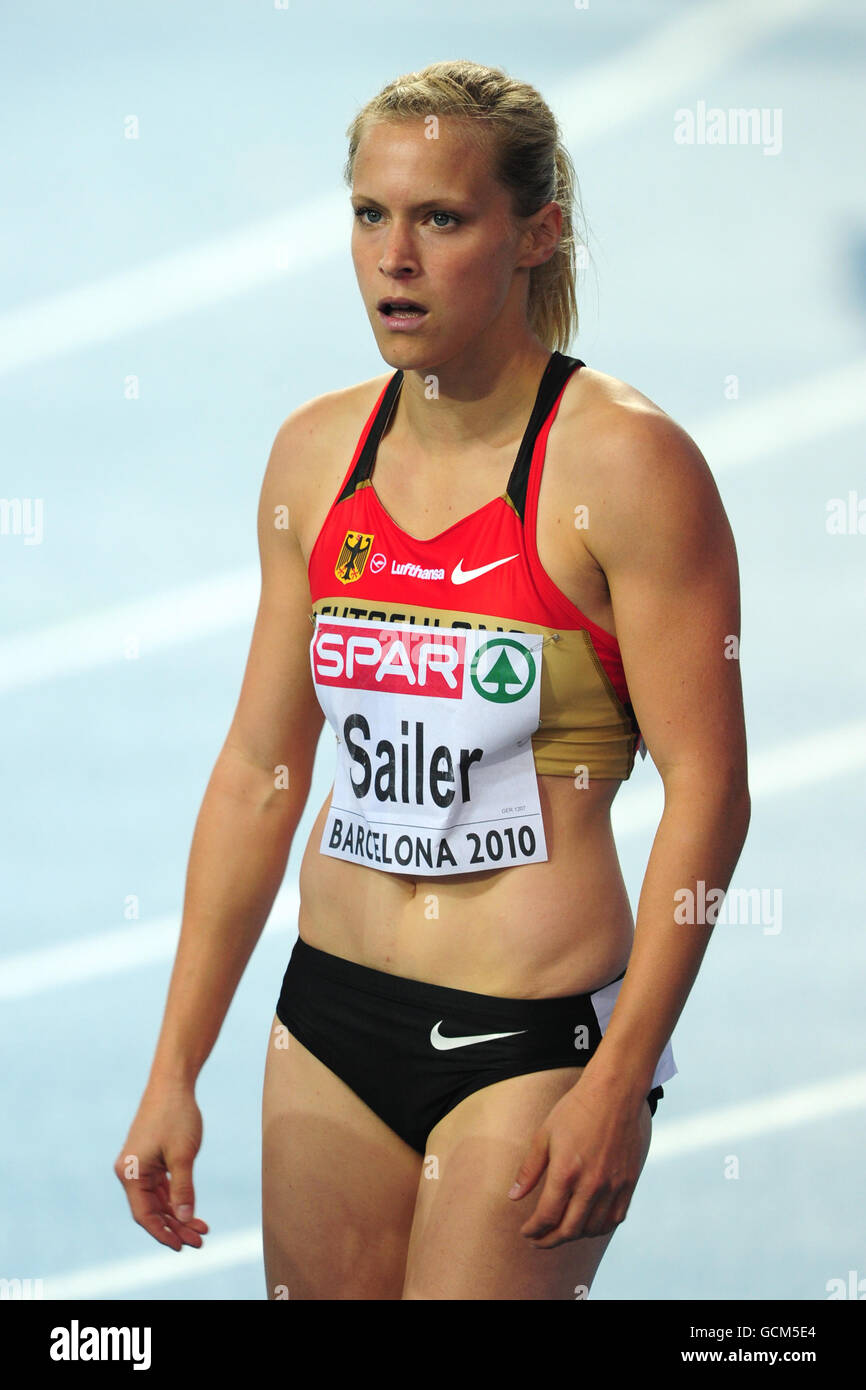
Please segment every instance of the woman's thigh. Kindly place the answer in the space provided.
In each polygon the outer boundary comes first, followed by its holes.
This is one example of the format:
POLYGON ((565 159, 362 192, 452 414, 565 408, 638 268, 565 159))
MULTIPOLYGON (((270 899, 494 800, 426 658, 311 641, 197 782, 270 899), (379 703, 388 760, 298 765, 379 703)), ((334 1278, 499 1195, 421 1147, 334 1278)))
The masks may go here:
POLYGON ((262 1098, 262 1215, 267 1298, 400 1300, 404 1278, 406 1254, 421 1170, 421 1157, 389 1128, 345 1083, 297 1040, 275 1016, 271 1029, 262 1098))
MULTIPOLYGON (((553 1106, 579 1079, 581 1068, 561 1068, 509 1078, 486 1087, 465 1098, 431 1130, 409 1247, 403 1299, 502 1300, 568 1300, 585 1297, 614 1232, 602 1236, 582 1238, 546 1249, 537 1249, 519 1232, 533 1212, 542 1192, 546 1170, 533 1189, 517 1202, 506 1197, 534 1134, 553 1106)), ((652 1120, 648 1104, 643 1110, 643 1165, 650 1145, 652 1120)))

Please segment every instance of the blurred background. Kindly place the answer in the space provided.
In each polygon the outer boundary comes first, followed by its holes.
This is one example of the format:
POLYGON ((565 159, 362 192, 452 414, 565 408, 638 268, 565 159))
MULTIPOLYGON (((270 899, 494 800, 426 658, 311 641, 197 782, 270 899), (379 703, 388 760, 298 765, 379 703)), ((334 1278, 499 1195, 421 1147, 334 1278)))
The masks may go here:
MULTIPOLYGON (((271 442, 286 414, 311 397, 384 372, 351 268, 345 131, 356 110, 396 75, 453 56, 501 67, 536 86, 558 116, 577 169, 591 252, 572 354, 641 390, 689 431, 713 468, 737 541, 743 593, 742 666, 749 731, 753 824, 732 884, 741 907, 719 924, 673 1040, 679 1074, 665 1087, 647 1167, 591 1291, 595 1299, 823 1299, 866 1280, 863 1156, 866 1139, 863 898, 864 618, 866 355, 866 199, 862 170, 866 12, 856 0, 495 0, 429 5, 160 0, 142 8, 48 0, 36 7, 4 6, 0 23, 2 88, 0 618, 2 940, 4 1179, 0 1193, 0 1277, 41 1280, 45 1298, 262 1299, 259 1105, 268 1029, 296 928, 298 866, 314 814, 332 781, 333 740, 322 737, 308 810, 297 832, 283 888, 196 1089, 206 1128, 196 1167, 197 1210, 212 1227, 203 1251, 161 1249, 132 1221, 113 1167, 147 1078, 170 975, 193 823, 239 692, 258 597, 257 498, 271 442), (760 113, 745 138, 735 112, 760 113)), ((613 808, 620 851, 634 909, 662 803, 660 777, 647 757, 613 808)))

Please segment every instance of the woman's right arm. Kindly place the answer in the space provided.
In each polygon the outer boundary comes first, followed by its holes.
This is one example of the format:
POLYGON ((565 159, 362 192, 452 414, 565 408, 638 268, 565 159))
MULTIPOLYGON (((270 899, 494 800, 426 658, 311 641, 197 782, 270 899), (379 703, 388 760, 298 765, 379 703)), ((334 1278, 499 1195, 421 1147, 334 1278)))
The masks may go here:
POLYGON ((195 826, 189 858, 179 940, 161 1028, 146 1090, 114 1170, 124 1187, 135 1219, 158 1241, 179 1251, 184 1243, 199 1246, 207 1224, 193 1217, 192 1163, 201 1143, 202 1124, 194 1093, 196 1078, 214 1045, 240 979, 261 934, 283 878, 293 837, 308 797, 316 749, 324 718, 314 693, 309 657, 311 607, 307 571, 296 530, 304 467, 311 468, 312 425, 321 406, 321 397, 292 413, 276 435, 262 486, 257 517, 262 589, 248 659, 236 711, 207 786, 195 826))

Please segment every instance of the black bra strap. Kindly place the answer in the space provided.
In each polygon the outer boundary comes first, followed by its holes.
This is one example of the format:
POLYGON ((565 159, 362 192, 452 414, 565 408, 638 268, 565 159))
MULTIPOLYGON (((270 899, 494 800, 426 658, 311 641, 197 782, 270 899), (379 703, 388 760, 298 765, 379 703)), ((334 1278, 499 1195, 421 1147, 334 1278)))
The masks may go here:
MULTIPOLYGON (((530 467, 536 440, 563 385, 575 369, 585 365, 581 360, 553 350, 540 382, 533 409, 508 481, 506 491, 522 521, 524 514, 530 467)), ((339 497, 337 503, 352 495, 360 483, 371 476, 379 444, 402 385, 403 373, 399 368, 389 382, 356 464, 339 497)))
POLYGON ((522 522, 523 522, 530 469, 536 440, 563 386, 574 370, 585 365, 581 360, 554 350, 543 375, 532 412, 505 490, 522 522))
POLYGON ((398 369, 392 377, 386 389, 375 418, 371 426, 365 443, 354 468, 334 505, 342 501, 353 494, 360 482, 370 477, 381 438, 402 385, 403 371, 398 369))

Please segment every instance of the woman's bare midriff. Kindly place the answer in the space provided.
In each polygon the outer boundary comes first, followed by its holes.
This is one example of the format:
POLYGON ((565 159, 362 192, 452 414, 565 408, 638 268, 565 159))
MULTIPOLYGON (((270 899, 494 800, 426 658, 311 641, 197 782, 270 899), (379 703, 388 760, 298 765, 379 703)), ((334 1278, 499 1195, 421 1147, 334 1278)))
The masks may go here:
POLYGON ((538 783, 549 861, 469 874, 415 878, 344 861, 318 852, 330 792, 314 825, 300 867, 299 935, 311 946, 391 974, 490 995, 530 998, 585 992, 608 983, 625 968, 631 949, 633 920, 612 837, 608 808, 619 782, 600 781, 578 790, 570 777, 539 776, 538 783))
MULTIPOLYGON (((629 958, 635 924, 613 841, 609 809, 621 782, 600 778, 578 788, 570 776, 537 776, 548 857, 547 861, 469 874, 415 878, 320 854, 319 847, 331 792, 320 809, 303 856, 299 877, 301 938, 311 946, 391 974, 485 994, 523 998, 564 995, 597 989, 621 974, 629 958)), ((573 514, 573 440, 577 421, 614 396, 652 404, 630 388, 585 368, 568 383, 548 439, 538 507, 537 544, 540 561, 553 581, 574 604, 601 626, 612 632, 612 614, 605 582, 571 526, 562 526, 561 517, 573 514)), ((498 459, 478 459, 478 477, 472 478, 473 459, 464 462, 462 496, 449 491, 449 511, 440 513, 409 495, 408 440, 400 438, 399 411, 396 426, 384 431, 377 453, 374 484, 385 509, 408 531, 433 535, 495 494, 494 475, 504 483, 520 437, 502 446, 498 459), (497 466, 485 483, 480 472, 497 466)), ((365 421, 388 376, 342 393, 320 429, 321 457, 315 496, 304 509, 301 542, 307 559, 365 421)), ((428 497, 444 496, 444 489, 429 488, 428 497)), ((596 414, 586 436, 598 431, 596 414)))

